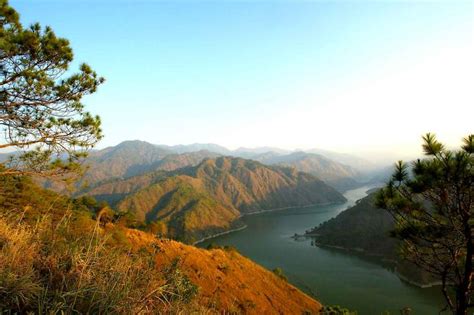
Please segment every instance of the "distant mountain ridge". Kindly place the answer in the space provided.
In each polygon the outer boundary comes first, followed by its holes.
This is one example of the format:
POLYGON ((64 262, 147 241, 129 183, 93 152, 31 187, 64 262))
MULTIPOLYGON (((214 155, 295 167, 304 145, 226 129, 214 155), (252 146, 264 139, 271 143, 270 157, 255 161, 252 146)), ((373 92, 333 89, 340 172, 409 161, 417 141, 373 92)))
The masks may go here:
MULTIPOLYGON (((219 156, 232 156, 255 160, 269 165, 278 164, 294 167, 298 170, 310 173, 342 191, 358 186, 361 180, 359 169, 347 164, 339 162, 341 156, 344 161, 356 161, 359 165, 364 163, 359 159, 350 155, 324 151, 324 154, 316 154, 299 151, 298 152, 271 147, 247 148, 241 148, 234 150, 230 150, 222 146, 210 143, 204 144, 197 143, 189 145, 179 145, 171 146, 154 144, 138 140, 132 140, 123 142, 115 146, 91 151, 84 164, 88 169, 80 184, 93 185, 116 178, 126 178, 161 169, 169 171, 188 166, 195 166, 205 158, 213 158, 219 156), (327 158, 331 155, 336 158, 327 158)), ((0 153, 0 159, 4 160, 10 155, 16 153, 0 153)), ((366 175, 362 181, 370 180, 373 176, 366 175)))
POLYGON ((256 159, 265 164, 272 165, 277 165, 293 167, 299 171, 311 174, 319 178, 340 191, 342 191, 362 185, 355 179, 360 176, 359 172, 351 167, 331 160, 321 155, 312 153, 308 153, 300 151, 285 155, 270 155, 258 156, 256 159))
POLYGON ((85 162, 87 170, 82 182, 92 185, 117 178, 127 178, 143 174, 157 170, 171 171, 183 167, 196 165, 206 158, 210 158, 219 156, 219 154, 212 152, 203 150, 179 154, 168 149, 143 141, 136 140, 132 141, 125 141, 116 146, 97 151, 92 151, 89 155, 85 162))
MULTIPOLYGON (((360 172, 351 166, 332 160, 320 154, 309 153, 301 151, 295 152, 271 147, 249 148, 240 148, 232 151, 215 144, 198 144, 170 146, 153 144, 141 141, 126 141, 117 146, 94 152, 91 156, 90 165, 95 166, 97 160, 94 155, 110 157, 112 164, 116 164, 118 159, 118 165, 123 164, 124 158, 120 156, 111 157, 108 151, 117 152, 127 152, 126 148, 134 145, 138 148, 128 154, 141 154, 143 158, 133 160, 137 165, 128 165, 129 170, 125 171, 112 173, 121 168, 114 165, 106 170, 98 164, 99 173, 110 173, 109 178, 116 177, 128 177, 159 169, 171 170, 187 166, 193 166, 208 157, 229 156, 251 159, 269 165, 280 165, 294 167, 298 170, 309 173, 328 183, 341 191, 356 187, 361 184, 355 179, 360 176, 360 172), (150 152, 142 153, 147 150, 150 152)), ((92 182, 98 178, 103 180, 103 176, 91 176, 92 182)))
POLYGON ((255 161, 229 157, 207 158, 199 164, 169 172, 158 171, 122 180, 118 179, 93 188, 83 193, 111 203, 120 211, 133 213, 139 222, 160 224, 160 233, 189 242, 242 225, 238 218, 243 214, 272 209, 331 203, 344 202, 345 198, 334 189, 312 175, 296 171, 295 169, 276 166, 268 166, 255 161))

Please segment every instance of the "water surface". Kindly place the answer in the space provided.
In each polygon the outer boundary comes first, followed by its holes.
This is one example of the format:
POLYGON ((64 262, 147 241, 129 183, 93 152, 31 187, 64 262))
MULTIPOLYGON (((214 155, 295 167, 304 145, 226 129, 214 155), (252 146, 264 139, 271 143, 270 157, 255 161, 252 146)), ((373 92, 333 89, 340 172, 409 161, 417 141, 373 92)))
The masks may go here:
POLYGON ((324 304, 337 304, 358 311, 360 315, 378 315, 388 310, 392 314, 400 314, 399 310, 408 306, 412 308, 415 315, 438 314, 438 310, 442 308, 443 302, 438 288, 422 289, 403 282, 391 270, 391 266, 385 266, 379 260, 352 254, 342 251, 311 246, 311 240, 296 241, 290 237, 297 233, 301 233, 333 217, 355 203, 355 201, 367 195, 366 191, 371 187, 364 187, 348 191, 344 195, 348 200, 345 204, 291 209, 248 216, 243 218, 248 227, 246 229, 205 241, 197 246, 205 247, 212 242, 222 245, 233 245, 244 255, 269 269, 281 266, 290 282, 306 292, 313 295, 324 304))

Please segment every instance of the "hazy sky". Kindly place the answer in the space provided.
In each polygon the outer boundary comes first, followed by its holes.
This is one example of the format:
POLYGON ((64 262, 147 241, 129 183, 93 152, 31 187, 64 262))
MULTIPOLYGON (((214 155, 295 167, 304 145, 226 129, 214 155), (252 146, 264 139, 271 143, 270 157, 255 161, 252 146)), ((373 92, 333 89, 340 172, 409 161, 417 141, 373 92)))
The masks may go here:
POLYGON ((420 135, 429 131, 437 133, 440 139, 455 145, 468 133, 474 132, 474 9, 472 1, 366 1, 301 2, 295 1, 220 1, 210 2, 188 1, 63 1, 19 0, 10 2, 20 12, 23 23, 39 22, 53 27, 57 34, 71 40, 77 62, 87 62, 108 81, 95 94, 85 99, 88 109, 102 117, 105 136, 100 148, 129 139, 137 139, 166 144, 210 142, 234 148, 240 146, 276 146, 293 149, 317 147, 345 152, 396 151, 409 154, 419 151, 420 135))

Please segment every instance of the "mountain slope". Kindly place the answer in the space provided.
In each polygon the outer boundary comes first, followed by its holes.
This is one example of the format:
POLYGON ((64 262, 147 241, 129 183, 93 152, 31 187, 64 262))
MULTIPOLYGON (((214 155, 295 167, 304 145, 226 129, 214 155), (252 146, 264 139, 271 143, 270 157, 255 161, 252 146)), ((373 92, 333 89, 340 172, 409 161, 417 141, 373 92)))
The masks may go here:
POLYGON ((200 249, 177 242, 158 238, 150 233, 128 228, 121 223, 104 222, 100 218, 103 210, 89 198, 74 199, 43 189, 27 178, 0 176, 0 270, 2 289, 0 293, 0 308, 7 313, 37 313, 40 308, 45 313, 144 314, 318 314, 322 305, 271 272, 258 265, 231 249, 200 249))
POLYGON ((343 191, 361 185, 355 180, 359 175, 358 171, 349 166, 331 160, 321 155, 302 152, 296 152, 287 155, 275 156, 269 155, 257 157, 260 162, 271 165, 278 165, 294 167, 299 171, 309 173, 319 178, 341 191, 343 191))
POLYGON ((356 205, 342 212, 336 217, 307 232, 307 234, 313 236, 317 245, 328 246, 347 249, 361 253, 379 257, 385 260, 389 260, 395 262, 398 273, 402 278, 411 282, 411 283, 422 287, 437 283, 431 276, 422 271, 412 264, 403 259, 398 251, 399 241, 390 236, 390 231, 394 229, 395 225, 393 217, 386 211, 375 207, 374 205, 375 191, 364 198, 358 201, 356 205))
POLYGON ((155 168, 159 162, 166 156, 173 153, 171 151, 164 149, 143 141, 125 141, 116 146, 107 148, 99 151, 92 151, 86 161, 86 165, 88 169, 83 180, 90 183, 95 183, 112 178, 123 177, 129 177, 140 174, 155 168))
POLYGON ((171 154, 166 156, 157 164, 155 169, 167 171, 171 171, 185 167, 192 166, 196 166, 205 159, 210 158, 215 158, 221 155, 219 154, 205 150, 199 150, 201 151, 183 153, 179 154, 171 154))
POLYGON ((196 165, 206 158, 210 158, 220 156, 216 153, 202 150, 201 151, 178 154, 170 150, 142 141, 125 141, 116 146, 107 148, 99 151, 93 151, 87 159, 85 163, 87 170, 81 182, 92 186, 118 178, 118 179, 129 178, 134 176, 141 175, 156 170, 172 171, 184 167, 196 165))
POLYGON ((290 153, 281 149, 267 147, 252 149, 241 148, 231 151, 223 147, 213 144, 199 144, 170 146, 156 145, 142 141, 124 141, 116 146, 97 151, 92 151, 85 164, 88 168, 82 182, 93 186, 99 183, 109 181, 115 178, 127 178, 157 170, 170 171, 189 166, 195 166, 206 158, 215 158, 221 155, 233 156, 252 159, 268 165, 278 165, 295 167, 299 171, 310 173, 342 191, 359 185, 354 178, 360 175, 356 170, 348 166, 329 159, 321 155, 302 152, 290 153))
POLYGON ((180 258, 182 271, 200 288, 197 300, 200 305, 213 305, 216 311, 223 314, 318 314, 321 308, 320 304, 271 272, 247 259, 234 250, 230 249, 226 250, 220 249, 205 250, 172 241, 159 241, 160 253, 156 258, 156 262, 161 266, 165 266, 177 258, 180 258))
POLYGON ((343 202, 345 198, 323 182, 311 175, 299 172, 291 168, 276 166, 267 166, 255 161, 236 158, 224 157, 226 158, 210 159, 205 161, 190 171, 191 175, 204 181, 207 189, 219 200, 225 204, 234 206, 244 213, 285 207, 338 202, 343 202))
POLYGON ((153 222, 165 225, 160 231, 161 234, 191 243, 201 238, 226 230, 230 229, 239 224, 237 220, 240 214, 234 207, 226 207, 211 197, 205 190, 200 180, 184 175, 181 175, 165 179, 128 196, 118 203, 117 207, 119 211, 133 213, 139 222, 153 222))
POLYGON ((347 165, 359 171, 366 171, 373 170, 377 166, 372 163, 360 157, 349 154, 336 152, 320 149, 316 148, 304 151, 308 153, 318 154, 337 162, 342 164, 347 165))
POLYGON ((330 220, 313 229, 310 233, 316 236, 317 242, 325 245, 342 247, 361 250, 369 254, 381 256, 391 259, 396 259, 396 240, 389 236, 390 230, 394 229, 394 221, 391 215, 386 211, 376 208, 373 204, 375 192, 358 201, 356 205, 340 213, 337 217, 330 220))
POLYGON ((119 211, 133 213, 139 222, 148 223, 154 222, 166 225, 164 233, 169 236, 191 242, 218 232, 222 232, 241 225, 238 219, 241 214, 280 208, 340 202, 346 199, 339 193, 312 175, 299 172, 291 168, 277 167, 269 167, 255 161, 226 157, 205 160, 195 167, 189 167, 166 173, 156 172, 134 177, 124 180, 116 180, 93 188, 86 193, 99 199, 111 202, 119 211))

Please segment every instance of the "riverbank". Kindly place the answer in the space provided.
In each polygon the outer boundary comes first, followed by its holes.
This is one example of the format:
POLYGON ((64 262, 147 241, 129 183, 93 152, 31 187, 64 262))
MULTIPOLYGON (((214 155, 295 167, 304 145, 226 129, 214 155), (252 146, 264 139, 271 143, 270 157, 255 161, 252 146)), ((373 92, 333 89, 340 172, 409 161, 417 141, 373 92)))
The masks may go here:
POLYGON ((416 286, 420 288, 431 288, 437 286, 441 286, 443 282, 439 281, 434 281, 426 283, 420 283, 410 279, 402 274, 397 270, 397 267, 395 267, 394 273, 402 280, 412 285, 416 286))
POLYGON ((293 209, 298 209, 314 207, 319 206, 323 207, 325 206, 338 205, 343 204, 347 202, 347 199, 346 201, 338 203, 330 202, 313 204, 301 206, 294 206, 278 208, 270 209, 266 210, 262 210, 241 214, 240 218, 241 217, 255 215, 269 212, 273 212, 286 210, 293 209))
POLYGON ((291 210, 249 216, 243 219, 248 227, 238 232, 211 239, 196 245, 203 248, 213 243, 221 247, 229 246, 234 247, 242 254, 270 270, 280 267, 288 277, 288 281, 309 294, 313 293, 326 305, 338 304, 357 311, 361 314, 382 314, 387 311, 393 314, 399 314, 399 310, 406 306, 410 306, 414 310, 414 314, 437 314, 443 306, 444 301, 438 287, 423 289, 401 280, 393 271, 394 267, 388 267, 389 263, 383 264, 377 262, 375 258, 352 255, 334 250, 319 250, 309 245, 311 240, 296 242, 291 238, 297 230, 301 235, 308 229, 332 218, 359 199, 365 196, 366 187, 345 193, 348 202, 342 205, 291 210))
POLYGON ((220 236, 235 232, 240 231, 248 227, 244 224, 243 226, 229 230, 225 231, 215 234, 205 237, 193 243, 194 246, 207 240, 220 236))

